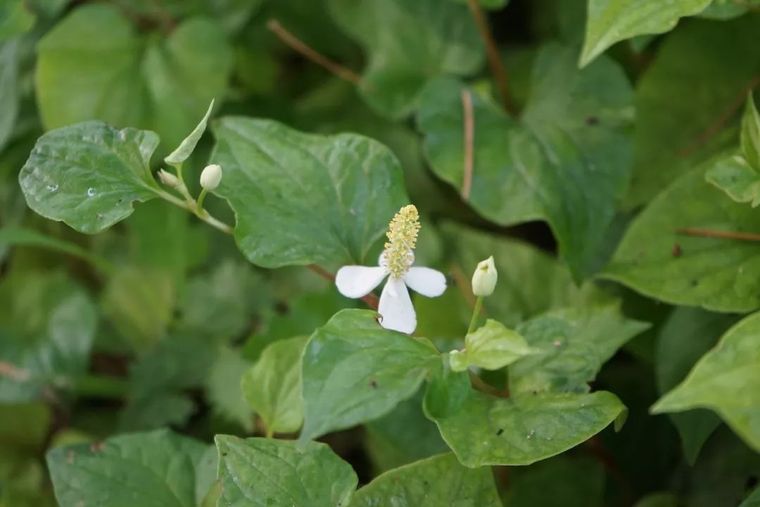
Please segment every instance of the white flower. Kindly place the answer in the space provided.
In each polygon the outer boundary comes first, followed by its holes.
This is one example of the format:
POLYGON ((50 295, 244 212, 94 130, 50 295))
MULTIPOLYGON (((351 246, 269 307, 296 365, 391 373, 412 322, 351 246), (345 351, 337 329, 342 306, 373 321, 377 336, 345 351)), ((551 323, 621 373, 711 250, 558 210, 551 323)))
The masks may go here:
POLYGON ((446 290, 446 280, 443 274, 431 268, 412 266, 414 259, 413 251, 420 226, 417 210, 412 204, 402 208, 390 222, 387 234, 388 240, 377 267, 359 266, 354 265, 341 267, 336 276, 336 285, 340 293, 349 298, 360 298, 367 295, 387 277, 389 278, 380 295, 378 311, 381 317, 380 323, 384 328, 410 334, 416 329, 416 315, 407 288, 428 297, 438 297, 446 290))

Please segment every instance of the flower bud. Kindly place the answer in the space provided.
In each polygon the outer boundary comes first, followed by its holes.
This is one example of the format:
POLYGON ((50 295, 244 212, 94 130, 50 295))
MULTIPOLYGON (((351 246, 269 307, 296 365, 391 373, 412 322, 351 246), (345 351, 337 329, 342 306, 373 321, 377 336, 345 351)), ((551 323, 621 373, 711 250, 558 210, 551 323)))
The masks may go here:
POLYGON ((474 295, 479 297, 484 296, 488 296, 492 294, 495 288, 498 276, 493 257, 493 255, 487 259, 480 262, 475 269, 472 279, 472 290, 474 295))
POLYGON ((162 169, 158 171, 158 176, 161 183, 169 187, 176 188, 180 186, 181 184, 180 180, 173 174, 162 169))
POLYGON ((200 183, 202 188, 209 191, 215 190, 220 184, 222 177, 222 167, 217 164, 212 164, 205 167, 200 176, 200 183))

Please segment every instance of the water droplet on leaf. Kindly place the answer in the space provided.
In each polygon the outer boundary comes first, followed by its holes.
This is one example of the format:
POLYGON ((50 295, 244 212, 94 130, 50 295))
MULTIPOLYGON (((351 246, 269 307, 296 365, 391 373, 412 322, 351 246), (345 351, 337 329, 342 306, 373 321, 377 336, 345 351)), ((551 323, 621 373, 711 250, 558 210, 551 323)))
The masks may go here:
POLYGON ((92 187, 91 187, 87 189, 87 195, 88 197, 92 197, 96 195, 96 190, 92 187))

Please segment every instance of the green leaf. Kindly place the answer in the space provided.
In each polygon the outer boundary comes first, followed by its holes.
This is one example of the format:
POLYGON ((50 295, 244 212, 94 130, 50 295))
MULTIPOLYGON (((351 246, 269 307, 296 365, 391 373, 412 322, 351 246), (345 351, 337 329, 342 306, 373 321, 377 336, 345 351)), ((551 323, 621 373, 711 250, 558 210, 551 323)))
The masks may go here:
POLYGON ((180 165, 188 159, 195 149, 206 128, 208 120, 213 110, 215 100, 212 100, 204 116, 192 132, 185 137, 177 148, 164 159, 165 163, 176 166, 180 165))
POLYGON ((724 192, 733 200, 740 203, 751 203, 753 209, 760 204, 760 174, 749 165, 746 158, 738 154, 734 154, 718 158, 705 174, 706 180, 724 192))
POLYGON ((577 288, 566 266, 534 246, 524 242, 468 228, 449 222, 442 225, 442 230, 447 242, 451 243, 454 257, 465 275, 470 275, 480 261, 493 254, 499 280, 492 296, 484 299, 483 305, 487 314, 508 326, 515 326, 521 322, 552 309, 565 307, 585 301, 589 286, 585 290, 577 288))
POLYGON ((358 88, 367 103, 380 114, 399 120, 412 113, 417 106, 420 93, 429 80, 440 75, 470 75, 482 67, 483 57, 482 45, 471 15, 465 6, 437 0, 371 0, 360 2, 349 0, 330 0, 328 4, 332 16, 344 31, 363 46, 368 54, 368 63, 358 88))
POLYGON ((245 398, 250 406, 262 419, 267 430, 271 433, 279 432, 284 433, 295 432, 300 428, 303 421, 303 402, 301 398, 301 359, 308 337, 298 337, 274 342, 265 349, 256 363, 242 375, 241 386, 245 398))
POLYGON ((636 116, 634 136, 635 150, 634 172, 625 205, 632 208, 645 204, 675 180, 709 157, 726 148, 735 146, 736 134, 733 128, 719 128, 737 124, 731 118, 723 119, 727 110, 737 107, 737 98, 745 96, 760 70, 760 45, 756 43, 759 21, 752 15, 726 22, 711 22, 703 20, 691 20, 663 40, 654 59, 638 79, 635 98, 636 116))
POLYGON ((39 42, 36 76, 37 99, 45 128, 50 129, 85 120, 98 119, 118 126, 130 126, 155 130, 169 147, 178 145, 206 109, 213 97, 223 95, 232 66, 232 54, 221 28, 211 19, 193 18, 179 24, 168 36, 160 34, 140 35, 116 6, 104 4, 90 4, 76 8, 39 42))
POLYGON ((351 503, 351 507, 379 507, 383 506, 404 507, 435 507, 447 505, 453 506, 502 507, 491 471, 487 468, 469 469, 462 466, 453 454, 447 453, 403 466, 389 471, 376 478, 370 483, 357 491, 351 503))
POLYGON ((213 483, 216 458, 211 447, 191 439, 177 435, 167 430, 158 430, 153 432, 124 435, 111 438, 102 443, 87 444, 56 448, 48 453, 47 458, 56 497, 61 507, 77 507, 83 505, 107 505, 111 507, 133 507, 137 505, 145 507, 197 507, 213 483))
POLYGON ((0 300, 0 304, 3 308, 0 323, 2 330, 0 341, 0 358, 14 367, 13 374, 0 376, 0 401, 9 402, 25 401, 40 396, 47 387, 70 389, 87 370, 90 352, 97 328, 97 315, 95 306, 86 292, 60 273, 34 273, 28 272, 5 279, 0 300))
POLYGON ((226 346, 221 346, 215 359, 211 366, 206 379, 206 392, 214 412, 225 420, 232 421, 238 424, 247 431, 253 431, 253 419, 254 415, 249 408, 240 385, 240 379, 249 368, 251 364, 241 356, 240 351, 226 346))
POLYGON ((217 121, 214 131, 218 143, 210 159, 224 167, 224 177, 216 193, 225 198, 236 213, 235 238, 240 249, 252 263, 269 268, 292 265, 356 263, 366 260, 371 247, 383 236, 389 220, 406 201, 401 168, 395 156, 386 148, 373 140, 353 134, 326 136, 304 134, 273 121, 232 117, 217 121))
POLYGON ((350 465, 336 456, 326 444, 314 442, 298 442, 258 438, 241 439, 233 436, 217 435, 215 439, 219 454, 219 476, 222 482, 222 496, 218 505, 228 507, 241 507, 253 505, 286 505, 296 507, 328 506, 347 507, 358 482, 357 477, 350 465))
POLYGON ((759 224, 756 211, 725 198, 717 189, 704 181, 705 165, 683 176, 666 189, 632 222, 611 261, 602 274, 604 278, 618 281, 645 295, 674 304, 696 306, 715 311, 746 312, 760 307, 760 246, 754 242, 688 236, 678 233, 679 229, 693 227, 722 231, 756 231, 759 224))
POLYGON ((451 367, 453 371, 463 371, 473 366, 489 370, 496 370, 513 363, 519 359, 534 352, 522 336, 517 332, 507 328, 502 324, 489 318, 484 325, 465 336, 465 348, 461 351, 450 352, 451 367))
POLYGON ((429 341, 382 328, 377 322, 375 312, 363 310, 343 310, 335 315, 328 323, 314 332, 304 350, 302 375, 305 422, 301 435, 302 440, 311 439, 332 431, 345 428, 380 417, 390 411, 401 401, 413 395, 430 370, 439 360, 438 353, 429 341))
POLYGON ((754 490, 740 505, 739 507, 760 507, 760 487, 754 490))
POLYGON ((136 350, 143 350, 162 339, 165 335, 173 315, 175 299, 174 289, 171 278, 165 271, 139 268, 134 266, 124 266, 119 268, 109 280, 102 296, 103 312, 122 336, 136 350))
MULTIPOLYGON (((684 379, 694 365, 716 342, 718 338, 737 320, 735 316, 708 312, 696 308, 680 307, 674 310, 662 327, 657 342, 655 370, 659 393, 663 394, 673 388, 684 379)), ((715 414, 707 410, 695 410, 683 413, 671 414, 670 417, 679 433, 684 454, 688 463, 693 465, 704 443, 721 422, 715 414)))
POLYGON ((676 0, 664 3, 660 0, 588 0, 586 32, 584 45, 580 60, 580 67, 584 66, 616 42, 634 37, 638 35, 663 33, 673 29, 681 17, 696 15, 706 8, 713 0, 676 0))
POLYGON ((19 181, 28 205, 33 210, 48 219, 63 222, 80 232, 92 234, 102 231, 129 216, 133 211, 133 201, 145 201, 156 196, 149 165, 151 156, 160 141, 156 133, 129 128, 118 130, 100 122, 86 122, 50 131, 40 137, 19 174, 19 181))
POLYGON ((587 394, 553 393, 514 395, 506 399, 493 397, 471 389, 467 373, 438 374, 429 385, 424 404, 426 414, 437 424, 442 436, 462 464, 469 467, 496 465, 527 465, 563 452, 581 443, 602 430, 625 413, 625 407, 614 394, 603 391, 587 394))
POLYGON ((632 92, 623 71, 612 61, 603 59, 581 72, 575 68, 575 50, 550 44, 540 52, 533 69, 532 94, 524 112, 521 125, 503 113, 494 103, 468 90, 452 79, 440 79, 430 84, 422 95, 418 124, 425 136, 424 149, 434 172, 457 189, 462 188, 464 152, 462 92, 472 93, 474 125, 474 163, 469 204, 484 217, 501 225, 508 225, 539 219, 547 220, 558 240, 560 252, 577 279, 595 270, 596 257, 606 237, 606 229, 614 216, 616 204, 626 185, 632 156, 631 144, 624 133, 632 112, 632 92))
POLYGON ((748 96, 746 107, 742 120, 741 133, 741 142, 742 152, 749 165, 760 174, 760 115, 756 108, 751 92, 748 96))
POLYGON ((679 412, 695 408, 707 408, 718 413, 725 422, 755 451, 760 451, 760 367, 760 313, 755 313, 743 319, 724 334, 717 346, 700 359, 683 382, 659 400, 652 408, 652 413, 679 412))
POLYGON ((565 392, 588 392, 590 388, 587 383, 593 380, 602 366, 623 344, 649 327, 648 323, 624 318, 617 303, 603 306, 588 306, 583 308, 558 310, 542 315, 520 325, 517 329, 535 352, 518 361, 509 368, 509 381, 510 393, 565 392))

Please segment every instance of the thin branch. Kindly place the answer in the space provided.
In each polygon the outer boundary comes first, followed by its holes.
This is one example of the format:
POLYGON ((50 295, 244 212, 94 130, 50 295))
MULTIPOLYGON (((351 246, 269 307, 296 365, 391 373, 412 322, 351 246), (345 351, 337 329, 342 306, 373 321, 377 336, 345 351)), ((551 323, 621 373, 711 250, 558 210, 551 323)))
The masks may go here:
MULTIPOLYGON (((331 273, 320 266, 316 264, 307 265, 309 269, 318 275, 331 283, 335 281, 335 276, 331 273)), ((378 299, 376 295, 371 293, 361 298, 369 307, 375 310, 379 309, 378 308, 378 299)))
POLYGON ((496 82, 502 104, 507 112, 515 114, 515 109, 510 99, 507 75, 494 39, 487 20, 478 0, 468 0, 468 6, 473 17, 485 46, 489 66, 496 82))
POLYGON ((469 201, 471 190, 474 165, 474 117, 471 91, 463 88, 461 95, 463 114, 464 155, 463 168, 463 180, 461 194, 464 201, 469 201))
POLYGON ((681 228, 676 230, 677 233, 682 235, 700 237, 724 239, 755 242, 760 242, 760 234, 756 233, 729 231, 727 231, 699 228, 681 228))
POLYGON ((321 66, 338 77, 353 84, 358 85, 361 81, 361 77, 351 70, 321 54, 306 44, 286 29, 275 19, 270 19, 267 23, 267 28, 275 34, 280 40, 291 48, 316 64, 321 66))
POLYGON ((487 383, 474 373, 470 371, 469 376, 471 381, 471 385, 477 390, 490 395, 501 398, 509 398, 509 392, 505 391, 503 392, 487 383))
POLYGON ((712 139, 736 114, 741 108, 746 100, 747 94, 756 88, 760 83, 760 76, 755 76, 741 91, 727 108, 721 113, 719 117, 704 130, 697 137, 691 144, 680 150, 678 154, 682 157, 688 157, 698 149, 712 139))
POLYGON ((201 220, 215 228, 226 234, 232 235, 234 231, 233 227, 217 219, 211 215, 204 209, 198 209, 197 204, 190 197, 190 200, 183 200, 163 190, 151 187, 147 187, 149 188, 166 201, 171 203, 192 213, 201 220))

